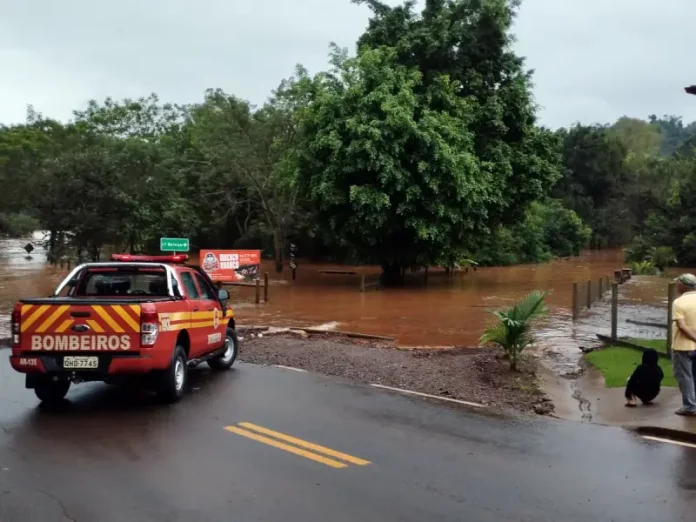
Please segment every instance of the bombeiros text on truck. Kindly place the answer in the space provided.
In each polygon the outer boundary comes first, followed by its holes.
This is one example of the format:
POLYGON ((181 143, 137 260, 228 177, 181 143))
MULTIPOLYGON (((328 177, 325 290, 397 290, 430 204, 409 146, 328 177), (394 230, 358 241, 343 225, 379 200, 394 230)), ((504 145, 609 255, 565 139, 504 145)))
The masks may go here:
POLYGON ((227 370, 235 362, 239 348, 233 311, 228 306, 229 293, 223 289, 218 290, 203 269, 185 264, 188 255, 149 256, 113 255, 111 262, 86 263, 76 267, 58 286, 53 295, 47 298, 24 299, 15 305, 12 314, 12 354, 9 361, 15 370, 26 374, 26 388, 33 389, 41 401, 58 401, 65 397, 72 383, 95 381, 118 383, 135 377, 143 378, 155 388, 161 398, 169 402, 177 402, 185 391, 189 369, 205 362, 215 370, 227 370))

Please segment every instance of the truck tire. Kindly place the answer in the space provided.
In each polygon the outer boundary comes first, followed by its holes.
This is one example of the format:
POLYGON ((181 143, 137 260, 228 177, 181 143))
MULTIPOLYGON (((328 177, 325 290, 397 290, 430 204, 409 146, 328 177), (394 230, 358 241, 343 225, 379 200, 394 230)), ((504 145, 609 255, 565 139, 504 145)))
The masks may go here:
POLYGON ((187 359, 185 351, 182 346, 176 346, 170 366, 160 375, 158 394, 161 400, 166 403, 176 403, 181 399, 185 391, 188 380, 187 363, 187 359))
POLYGON ((44 403, 49 404, 56 404, 62 401, 66 396, 69 390, 71 383, 67 380, 54 380, 46 378, 37 383, 34 389, 37 398, 44 403))
POLYGON ((208 363, 211 369, 218 371, 223 371, 231 368, 237 358, 239 343, 236 332, 233 328, 228 327, 226 331, 225 346, 226 350, 220 355, 209 360, 208 363))

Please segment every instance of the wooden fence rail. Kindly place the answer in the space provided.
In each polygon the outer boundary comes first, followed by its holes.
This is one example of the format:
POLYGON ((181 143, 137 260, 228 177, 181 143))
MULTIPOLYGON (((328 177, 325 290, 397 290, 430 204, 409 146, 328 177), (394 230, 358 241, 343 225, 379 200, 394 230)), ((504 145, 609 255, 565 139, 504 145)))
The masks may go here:
POLYGON ((222 284, 223 286, 246 287, 255 287, 255 304, 260 304, 261 300, 261 291, 263 288, 263 295, 265 304, 269 301, 269 274, 266 272, 263 277, 263 286, 259 277, 253 282, 223 282, 222 284))

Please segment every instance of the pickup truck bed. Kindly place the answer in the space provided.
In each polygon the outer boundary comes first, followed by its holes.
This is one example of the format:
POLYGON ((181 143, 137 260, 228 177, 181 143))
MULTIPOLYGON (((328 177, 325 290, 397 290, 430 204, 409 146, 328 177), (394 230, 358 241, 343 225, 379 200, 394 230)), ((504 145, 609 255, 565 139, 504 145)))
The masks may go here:
POLYGON ((225 290, 217 291, 212 283, 198 267, 160 263, 130 261, 126 263, 89 263, 78 267, 61 283, 52 297, 23 299, 16 304, 12 316, 12 354, 10 361, 15 370, 27 374, 26 386, 34 389, 41 400, 63 399, 71 382, 94 381, 116 381, 124 377, 149 376, 169 400, 179 400, 186 383, 186 369, 207 360, 214 369, 228 369, 236 359, 238 344, 235 332, 234 315, 227 305, 228 294, 225 290))

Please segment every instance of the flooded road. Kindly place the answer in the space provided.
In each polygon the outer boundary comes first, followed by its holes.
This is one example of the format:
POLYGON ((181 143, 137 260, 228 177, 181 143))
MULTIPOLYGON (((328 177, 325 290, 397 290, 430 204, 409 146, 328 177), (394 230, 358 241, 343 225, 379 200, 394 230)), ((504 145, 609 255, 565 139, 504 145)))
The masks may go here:
MULTIPOLYGON (((358 274, 338 275, 320 273, 337 266, 299 264, 297 281, 291 281, 290 270, 275 275, 270 262, 263 265, 262 270, 269 272, 271 280, 269 302, 258 306, 253 304, 254 288, 231 287, 230 292, 240 323, 255 325, 294 326, 318 326, 395 337, 401 346, 475 345, 486 325, 493 320, 492 310, 511 305, 534 289, 550 291, 549 302, 552 312, 543 323, 539 336, 541 349, 557 366, 556 370, 572 371, 580 354, 578 347, 596 341, 595 333, 609 333, 609 294, 574 323, 571 319, 572 283, 578 281, 596 280, 623 266, 621 251, 586 252, 580 257, 545 264, 481 269, 448 277, 443 271, 431 271, 426 285, 423 273, 409 275, 405 288, 360 292, 360 274, 376 277, 380 271, 373 267, 339 267, 358 274)), ((23 249, 26 240, 0 240, 0 337, 7 337, 11 307, 18 298, 48 295, 66 271, 47 267, 44 254, 40 247, 29 257, 23 249)), ((627 317, 634 316, 650 321, 664 321, 667 279, 662 278, 636 278, 620 288, 622 327, 627 317)), ((661 331, 645 334, 644 327, 629 326, 620 330, 628 335, 661 336, 661 331)))

